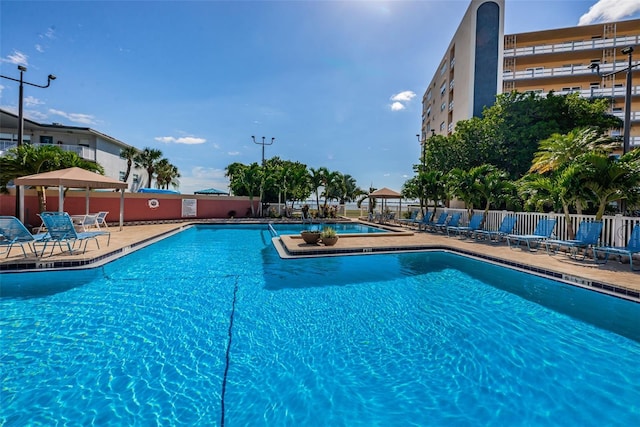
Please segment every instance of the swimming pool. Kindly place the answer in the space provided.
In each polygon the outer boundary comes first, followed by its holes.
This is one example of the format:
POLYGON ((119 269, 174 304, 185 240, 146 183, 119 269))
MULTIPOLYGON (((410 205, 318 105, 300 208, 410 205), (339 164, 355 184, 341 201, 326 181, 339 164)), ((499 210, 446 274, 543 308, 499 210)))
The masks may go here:
POLYGON ((378 227, 369 226, 365 224, 351 222, 337 223, 332 223, 295 224, 272 224, 272 226, 278 235, 293 234, 297 234, 304 230, 321 230, 325 227, 331 227, 336 230, 337 233, 342 234, 380 233, 390 232, 389 231, 378 227))
POLYGON ((544 424, 599 425, 634 425, 640 416, 640 333, 638 304, 442 252, 393 254, 281 260, 271 244, 271 234, 263 227, 196 226, 101 268, 83 272, 26 273, 41 274, 38 287, 20 287, 3 278, 0 311, 2 342, 0 421, 3 425, 52 424, 57 423, 139 425, 217 425, 224 419, 225 425, 537 425, 544 424))

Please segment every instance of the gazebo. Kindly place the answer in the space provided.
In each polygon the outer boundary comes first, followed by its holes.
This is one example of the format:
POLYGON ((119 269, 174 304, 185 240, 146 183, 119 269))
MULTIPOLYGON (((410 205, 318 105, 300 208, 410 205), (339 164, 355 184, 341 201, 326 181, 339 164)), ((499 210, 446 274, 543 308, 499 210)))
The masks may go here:
POLYGON ((400 199, 400 211, 402 210, 401 205, 403 197, 401 193, 397 192, 386 187, 381 188, 368 194, 370 198, 378 199, 382 199, 381 213, 384 213, 385 205, 385 201, 388 199, 400 199))
POLYGON ((194 195, 222 195, 226 196, 230 194, 229 193, 225 191, 214 188, 209 188, 207 189, 196 191, 195 190, 194 195))
MULTIPOLYGON (((124 191, 129 185, 125 182, 119 181, 87 170, 76 167, 26 176, 18 178, 14 180, 15 185, 28 186, 59 187, 59 212, 64 211, 64 192, 65 188, 82 188, 86 189, 86 213, 89 214, 89 191, 92 189, 121 189, 119 220, 120 230, 122 230, 124 214, 124 191)), ((24 191, 20 191, 20 220, 24 223, 24 191)))

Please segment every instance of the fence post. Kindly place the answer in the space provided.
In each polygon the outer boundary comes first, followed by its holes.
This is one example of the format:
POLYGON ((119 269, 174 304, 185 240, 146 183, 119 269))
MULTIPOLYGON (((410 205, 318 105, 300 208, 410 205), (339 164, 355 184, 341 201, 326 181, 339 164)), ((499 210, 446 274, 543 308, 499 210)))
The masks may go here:
POLYGON ((626 242, 624 241, 625 237, 624 227, 624 223, 622 214, 616 214, 614 217, 612 230, 614 235, 614 246, 625 246, 626 242))

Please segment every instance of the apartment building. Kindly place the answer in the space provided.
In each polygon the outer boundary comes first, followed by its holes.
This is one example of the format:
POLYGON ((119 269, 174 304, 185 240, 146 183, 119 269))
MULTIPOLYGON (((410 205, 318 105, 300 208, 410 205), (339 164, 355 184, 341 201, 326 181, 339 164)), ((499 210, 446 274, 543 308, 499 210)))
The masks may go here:
POLYGON ((444 135, 452 133, 456 122, 476 116, 480 116, 484 107, 493 105, 496 93, 502 91, 502 57, 504 34, 504 0, 472 0, 439 65, 423 96, 422 131, 422 141, 433 132, 444 135))
MULTIPOLYGON (((480 116, 483 107, 492 105, 496 94, 510 91, 527 92, 531 91, 544 95, 552 91, 557 94, 577 92, 584 97, 607 97, 610 101, 611 113, 625 119, 626 77, 630 55, 632 59, 632 79, 630 103, 630 148, 640 147, 640 61, 632 57, 640 58, 640 20, 633 20, 507 35, 503 34, 504 2, 472 0, 468 9, 423 97, 422 141, 433 133, 447 135, 453 132, 457 121, 480 116), (636 48, 631 54, 621 52, 628 47, 636 48), (491 42, 491 51, 486 47, 491 42), (494 45, 498 50, 494 55, 494 45), (496 43, 494 37, 500 38, 496 43)), ((623 129, 612 130, 613 135, 622 135, 623 129)))
MULTIPOLYGON (((508 35, 504 37, 502 91, 534 92, 545 95, 553 91, 557 94, 579 93, 581 97, 604 97, 610 100, 611 113, 623 119, 625 114, 626 78, 630 55, 632 60, 632 79, 630 105, 630 148, 640 147, 640 67, 640 61, 633 59, 634 53, 636 58, 640 58, 640 20, 628 20, 617 22, 508 35), (635 52, 622 53, 627 47, 636 48, 635 52)), ((615 135, 621 135, 622 129, 611 132, 615 135)))
MULTIPOLYGON (((23 127, 23 143, 28 143, 33 145, 46 144, 54 144, 66 151, 74 152, 86 160, 98 163, 104 168, 106 176, 123 181, 128 162, 120 157, 120 151, 131 146, 114 138, 90 128, 82 127, 66 126, 58 123, 46 124, 39 123, 24 118, 23 127)), ((18 116, 0 108, 0 155, 8 149, 17 145, 18 137, 18 116)), ((147 172, 142 169, 133 168, 128 179, 130 191, 135 192, 144 185, 147 172)))

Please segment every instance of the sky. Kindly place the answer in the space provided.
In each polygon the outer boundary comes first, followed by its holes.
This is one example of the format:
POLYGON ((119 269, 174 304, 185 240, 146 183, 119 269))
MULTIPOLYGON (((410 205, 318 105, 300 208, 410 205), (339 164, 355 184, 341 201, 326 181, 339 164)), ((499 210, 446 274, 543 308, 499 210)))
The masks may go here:
MULTIPOLYGON (((232 163, 261 163, 262 147, 250 138, 275 142, 265 147, 265 157, 301 162, 312 168, 323 167, 353 176, 362 189, 387 187, 400 191, 404 182, 413 176, 413 165, 419 162, 420 148, 416 135, 421 131, 421 98, 470 2, 464 0, 364 1, 25 1, 1 0, 0 5, 0 74, 19 79, 18 65, 26 66, 25 81, 44 85, 50 73, 58 77, 47 89, 24 86, 24 117, 39 122, 89 127, 140 149, 157 148, 181 173, 179 191, 186 194, 210 187, 226 190, 225 168, 232 163)), ((505 34, 640 18, 640 0, 505 0, 505 34)), ((0 108, 17 113, 18 84, 0 78, 0 108)))

